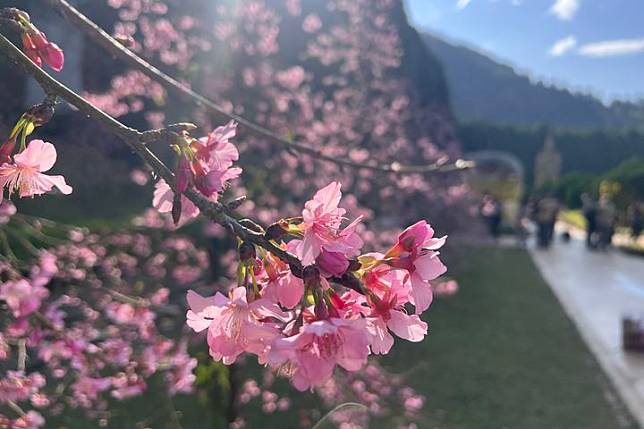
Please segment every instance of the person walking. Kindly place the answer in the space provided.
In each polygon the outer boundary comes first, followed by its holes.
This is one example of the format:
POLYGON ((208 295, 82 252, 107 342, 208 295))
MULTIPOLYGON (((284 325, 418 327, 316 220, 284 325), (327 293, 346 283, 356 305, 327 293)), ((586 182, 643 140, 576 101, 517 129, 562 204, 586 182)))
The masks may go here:
POLYGON ((554 228, 559 210, 559 203, 552 195, 547 194, 537 202, 536 211, 536 220, 538 228, 538 238, 537 243, 540 248, 549 248, 552 242, 554 234, 554 228))
POLYGON ((583 193, 581 196, 583 214, 586 220, 586 245, 590 250, 596 247, 597 218, 597 203, 588 193, 583 193))
POLYGON ((635 202, 629 209, 629 218, 631 230, 631 239, 636 243, 642 231, 643 227, 643 223, 642 204, 639 202, 635 202))
POLYGON ((614 232, 616 216, 616 207, 607 195, 602 195, 599 201, 597 214, 598 240, 598 248, 605 250, 610 246, 614 232))
POLYGON ((497 240, 500 234, 500 229, 502 218, 502 207, 500 201, 491 195, 486 193, 483 197, 479 210, 488 227, 489 232, 495 241, 497 240))

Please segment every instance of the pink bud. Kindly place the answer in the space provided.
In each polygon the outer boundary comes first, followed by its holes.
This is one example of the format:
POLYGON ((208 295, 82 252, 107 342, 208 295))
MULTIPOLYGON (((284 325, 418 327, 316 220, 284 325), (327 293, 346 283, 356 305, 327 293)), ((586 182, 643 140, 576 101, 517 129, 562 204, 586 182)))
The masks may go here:
POLYGON ((317 259, 317 263, 319 267, 322 271, 335 276, 340 276, 346 272, 349 266, 349 262, 346 257, 342 254, 337 252, 330 252, 323 250, 320 255, 317 259))
POLYGON ((40 50, 44 50, 48 47, 49 42, 43 33, 39 32, 34 32, 30 34, 31 39, 32 39, 36 49, 40 50))
POLYGON ((8 141, 0 147, 0 165, 6 163, 11 162, 11 155, 13 152, 15 148, 15 140, 12 140, 8 141))
POLYGON ((28 33, 24 33, 22 36, 23 49, 25 54, 37 65, 42 68, 42 59, 40 55, 33 40, 28 33))
POLYGON ((49 43, 43 51, 40 51, 43 55, 44 62, 50 66, 54 71, 59 72, 63 69, 64 63, 64 54, 61 48, 54 43, 49 43))
POLYGON ((176 171, 176 193, 180 194, 186 191, 188 187, 190 181, 192 177, 192 171, 190 167, 190 163, 185 157, 181 157, 179 160, 176 171))

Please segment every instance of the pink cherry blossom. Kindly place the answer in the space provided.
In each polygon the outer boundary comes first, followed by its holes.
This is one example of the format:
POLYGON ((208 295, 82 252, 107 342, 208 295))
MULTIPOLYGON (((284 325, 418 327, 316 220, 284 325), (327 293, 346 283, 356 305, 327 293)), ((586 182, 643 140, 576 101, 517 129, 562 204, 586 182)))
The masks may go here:
POLYGON ((100 393, 110 388, 112 384, 112 380, 109 378, 95 378, 87 376, 80 376, 78 380, 71 386, 74 393, 74 397, 82 407, 90 407, 95 400, 96 400, 100 393))
POLYGON ((265 259, 263 263, 267 278, 267 283, 262 292, 263 297, 278 302, 287 309, 291 309, 296 306, 300 302, 304 292, 304 285, 303 280, 294 276, 290 270, 287 264, 272 255, 268 255, 265 259))
MULTIPOLYGON (((57 156, 54 146, 41 140, 32 140, 24 151, 13 156, 13 163, 6 163, 0 166, 0 187, 8 189, 9 196, 16 190, 21 198, 31 196, 43 194, 50 191, 55 187, 59 189, 63 194, 71 194, 72 188, 66 184, 63 176, 51 176, 42 174, 52 168, 56 161, 57 156)), ((0 193, 0 202, 4 194, 0 193)))
POLYGON ((270 305, 262 300, 258 300, 248 304, 246 288, 239 287, 232 290, 229 299, 219 293, 212 297, 205 298, 189 290, 189 304, 191 308, 187 315, 189 325, 196 331, 208 329, 207 338, 211 356, 216 360, 220 360, 227 364, 232 364, 241 353, 246 352, 257 354, 261 358, 271 340, 278 335, 278 331, 268 323, 260 323, 259 319, 271 314, 270 305))
POLYGON ((11 201, 7 200, 0 201, 0 226, 9 222, 12 216, 16 214, 17 210, 15 206, 11 201))
POLYGON ((268 356, 269 363, 274 366, 289 364, 293 367, 292 383, 298 390, 303 391, 323 383, 330 378, 336 365, 340 366, 349 371, 357 371, 366 363, 369 352, 368 339, 366 332, 366 325, 364 320, 348 320, 333 318, 326 320, 319 320, 303 326, 298 334, 284 338, 279 338, 274 341, 268 356))
POLYGON ((31 410, 27 412, 26 411, 25 415, 20 417, 14 421, 12 427, 18 429, 38 429, 44 426, 45 420, 39 412, 31 410))
POLYGON ((198 140, 192 145, 196 152, 198 159, 206 165, 210 170, 223 171, 230 167, 240 157, 237 148, 229 140, 235 137, 237 125, 234 121, 231 121, 224 126, 221 126, 212 131, 209 135, 198 140))
POLYGON ((437 250, 444 245, 446 237, 434 238, 434 231, 424 219, 409 227, 399 235, 397 244, 388 251, 384 257, 392 267, 406 270, 409 274, 411 285, 411 301, 415 306, 417 315, 421 313, 429 307, 432 301, 432 289, 429 281, 433 280, 446 272, 446 268, 440 260, 437 250))
POLYGON ((322 251, 323 248, 332 252, 340 252, 350 255, 355 254, 362 245, 362 241, 355 232, 356 225, 360 222, 360 218, 349 225, 343 231, 339 232, 345 209, 338 207, 341 197, 341 183, 333 182, 317 191, 312 200, 305 203, 305 207, 302 213, 303 221, 300 227, 303 232, 303 239, 296 247, 295 252, 305 266, 313 264, 322 251))
POLYGON ((48 290, 41 286, 32 284, 26 280, 22 279, 15 281, 8 281, 0 285, 0 300, 4 300, 12 311, 14 317, 18 318, 26 316, 32 313, 40 308, 41 301, 49 295, 48 290))
MULTIPOLYGON (((174 193, 168 184, 163 179, 159 180, 155 186, 153 201, 153 206, 161 213, 171 213, 173 208, 174 193)), ((199 215, 200 211, 188 198, 183 195, 181 197, 181 213, 179 221, 177 224, 178 227, 182 226, 199 215)))

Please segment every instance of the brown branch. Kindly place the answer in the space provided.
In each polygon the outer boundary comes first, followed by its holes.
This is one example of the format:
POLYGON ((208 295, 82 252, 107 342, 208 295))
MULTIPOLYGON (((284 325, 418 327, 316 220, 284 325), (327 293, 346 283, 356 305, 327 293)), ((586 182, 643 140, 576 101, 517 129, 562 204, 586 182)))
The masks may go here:
POLYGON ((459 171, 473 167, 473 162, 460 159, 450 164, 438 164, 406 166, 395 161, 390 163, 380 164, 373 162, 355 162, 345 158, 340 158, 324 154, 322 150, 314 148, 302 143, 285 139, 265 128, 240 116, 229 113, 212 101, 198 94, 175 79, 158 69, 124 46, 72 6, 65 0, 44 0, 49 6, 53 8, 68 21, 80 29, 90 40, 104 49, 114 58, 120 59, 129 66, 141 72, 164 87, 173 94, 206 110, 218 121, 225 122, 231 120, 238 122, 249 134, 267 141, 285 150, 293 150, 321 160, 356 169, 368 170, 386 173, 403 174, 417 174, 440 173, 459 171))
MULTIPOLYGON (((157 131, 151 132, 142 132, 126 126, 106 113, 99 109, 79 95, 52 77, 34 63, 18 48, 0 33, 0 50, 12 61, 21 67, 25 72, 33 77, 47 94, 61 98, 84 114, 95 120, 107 130, 121 139, 174 190, 174 174, 158 157, 147 148, 145 143, 150 141, 152 135, 158 132, 158 138, 163 138, 163 134, 157 131)), ((192 189, 188 189, 185 194, 207 217, 223 226, 242 240, 248 241, 269 251, 293 267, 295 272, 301 271, 301 263, 295 256, 276 245, 265 237, 261 232, 252 230, 246 227, 230 214, 226 206, 218 202, 209 201, 192 189)))

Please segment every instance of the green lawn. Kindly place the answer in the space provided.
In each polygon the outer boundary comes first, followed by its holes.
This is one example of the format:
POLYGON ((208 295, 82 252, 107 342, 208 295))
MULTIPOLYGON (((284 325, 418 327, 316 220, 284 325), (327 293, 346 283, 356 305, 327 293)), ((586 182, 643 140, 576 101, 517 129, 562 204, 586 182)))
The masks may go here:
POLYGON ((386 362, 389 370, 409 373, 409 383, 428 397, 425 420, 419 423, 420 428, 496 429, 503 428, 577 428, 590 429, 635 428, 623 406, 617 401, 608 381, 533 264, 527 252, 522 250, 485 248, 465 251, 458 259, 460 265, 453 270, 460 282, 461 289, 458 295, 434 303, 427 317, 431 333, 421 345, 400 342, 386 362))
MULTIPOLYGON (((398 341, 391 354, 381 360, 392 373, 404 374, 408 383, 428 399, 418 424, 419 429, 558 429, 607 429, 636 428, 630 417, 616 397, 609 383, 536 269, 525 250, 482 248, 461 250, 459 255, 446 258, 452 274, 460 281, 461 291, 455 296, 435 301, 427 315, 431 333, 422 344, 398 341)), ((167 400, 153 397, 137 399, 116 412, 111 427, 126 428, 131 421, 146 418, 148 427, 178 429, 170 417, 167 400)), ((184 429, 223 428, 222 423, 215 424, 213 412, 221 402, 216 399, 182 397, 175 400, 175 405, 182 415, 180 420, 184 429)), ((289 412, 265 416, 256 409, 246 409, 250 429, 296 428, 297 414, 289 412)), ((390 429, 394 427, 390 420, 372 421, 371 429, 390 429)), ((298 401, 311 401, 310 394, 290 391, 290 396, 298 401)), ((67 424, 53 427, 88 428, 85 424, 71 423, 67 418, 67 424)), ((287 388, 285 382, 280 382, 278 389, 287 388)))

